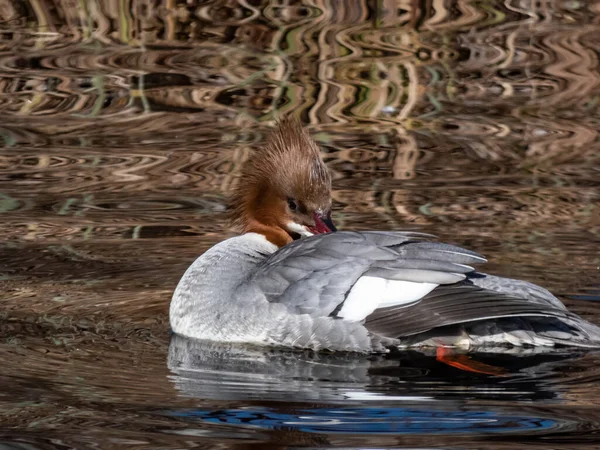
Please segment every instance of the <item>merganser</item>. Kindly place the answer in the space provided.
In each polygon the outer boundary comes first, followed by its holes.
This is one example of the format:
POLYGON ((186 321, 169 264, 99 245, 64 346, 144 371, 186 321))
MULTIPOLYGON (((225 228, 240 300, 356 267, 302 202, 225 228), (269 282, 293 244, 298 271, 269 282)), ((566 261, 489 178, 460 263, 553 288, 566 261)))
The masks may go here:
POLYGON ((219 243, 200 256, 185 272, 174 292, 170 308, 170 322, 173 333, 186 337, 214 341, 371 353, 414 346, 461 347, 472 348, 502 346, 559 346, 600 347, 600 328, 572 313, 549 291, 532 283, 489 275, 476 271, 470 265, 487 262, 479 253, 435 241, 432 236, 415 232, 385 231, 337 231, 331 219, 331 178, 317 145, 297 122, 288 119, 281 122, 262 148, 246 162, 233 202, 233 214, 242 234, 219 243))

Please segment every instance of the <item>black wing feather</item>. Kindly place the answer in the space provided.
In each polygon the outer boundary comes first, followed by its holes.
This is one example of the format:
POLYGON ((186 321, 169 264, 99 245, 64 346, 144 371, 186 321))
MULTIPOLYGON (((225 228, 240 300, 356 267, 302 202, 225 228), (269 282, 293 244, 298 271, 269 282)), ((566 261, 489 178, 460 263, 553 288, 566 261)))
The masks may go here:
POLYGON ((439 286, 423 298, 420 302, 402 307, 390 307, 378 309, 366 318, 365 325, 371 332, 390 337, 399 337, 412 335, 424 332, 438 327, 487 319, 522 316, 565 317, 565 309, 542 307, 540 305, 527 300, 484 289, 467 282, 458 284, 439 286))

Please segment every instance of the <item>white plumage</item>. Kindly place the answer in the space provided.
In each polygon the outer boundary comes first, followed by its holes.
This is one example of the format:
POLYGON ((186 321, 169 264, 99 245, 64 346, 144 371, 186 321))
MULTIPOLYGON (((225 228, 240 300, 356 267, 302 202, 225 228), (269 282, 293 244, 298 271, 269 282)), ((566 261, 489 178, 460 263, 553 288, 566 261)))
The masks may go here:
POLYGON ((375 310, 382 307, 406 305, 411 304, 421 299, 435 288, 439 284, 414 282, 399 280, 388 280, 380 277, 362 276, 355 284, 348 295, 338 315, 338 316, 350 321, 362 321, 375 310))

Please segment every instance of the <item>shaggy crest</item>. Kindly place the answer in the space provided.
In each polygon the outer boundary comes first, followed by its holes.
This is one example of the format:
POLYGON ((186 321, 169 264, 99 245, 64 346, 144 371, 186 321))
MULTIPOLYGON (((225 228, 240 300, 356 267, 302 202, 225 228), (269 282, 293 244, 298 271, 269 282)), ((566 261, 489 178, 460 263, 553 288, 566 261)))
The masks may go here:
POLYGON ((269 225, 278 221, 268 215, 272 213, 264 204, 269 202, 268 195, 276 196, 280 199, 297 199, 310 210, 328 210, 331 206, 331 180, 328 170, 321 158, 319 148, 297 121, 290 119, 283 119, 268 138, 264 146, 256 151, 245 164, 237 189, 232 198, 232 218, 235 224, 244 231, 248 231, 252 223, 257 220, 257 208, 263 208, 260 222, 269 225))

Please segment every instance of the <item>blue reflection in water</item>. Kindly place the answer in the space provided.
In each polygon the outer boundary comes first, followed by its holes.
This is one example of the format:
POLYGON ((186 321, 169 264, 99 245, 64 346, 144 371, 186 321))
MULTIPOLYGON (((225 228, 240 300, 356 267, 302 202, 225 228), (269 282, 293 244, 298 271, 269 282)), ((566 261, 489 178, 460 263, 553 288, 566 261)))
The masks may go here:
POLYGON ((248 410, 240 409, 214 410, 197 409, 167 413, 172 416, 196 419, 210 423, 261 427, 269 429, 290 428, 305 432, 320 433, 389 434, 416 434, 499 433, 522 432, 528 430, 545 430, 558 426, 558 421, 546 418, 499 414, 489 411, 452 411, 413 409, 397 407, 393 408, 335 408, 298 409, 287 414, 269 408, 248 410))

